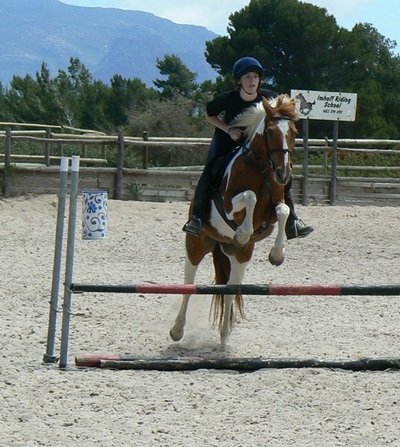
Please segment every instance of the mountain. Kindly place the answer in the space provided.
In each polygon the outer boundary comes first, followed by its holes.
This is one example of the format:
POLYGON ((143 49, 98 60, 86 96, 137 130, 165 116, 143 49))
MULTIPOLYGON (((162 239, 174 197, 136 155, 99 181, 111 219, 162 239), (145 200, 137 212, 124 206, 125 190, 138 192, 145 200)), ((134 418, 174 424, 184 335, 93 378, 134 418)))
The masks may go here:
POLYGON ((156 58, 162 58, 167 54, 176 54, 187 67, 198 75, 196 81, 201 82, 209 79, 214 80, 217 74, 205 60, 205 42, 213 39, 218 36, 204 27, 178 24, 150 13, 138 11, 129 11, 111 8, 73 6, 65 4, 58 0, 0 0, 0 13, 1 17, 0 38, 2 49, 0 53, 0 81, 5 85, 9 83, 13 75, 24 76, 28 74, 32 76, 40 69, 42 62, 46 62, 52 76, 56 76, 59 69, 66 70, 71 57, 78 58, 89 70, 95 79, 108 83, 114 74, 119 74, 126 78, 140 78, 149 87, 153 86, 153 80, 161 76, 156 66, 156 58))

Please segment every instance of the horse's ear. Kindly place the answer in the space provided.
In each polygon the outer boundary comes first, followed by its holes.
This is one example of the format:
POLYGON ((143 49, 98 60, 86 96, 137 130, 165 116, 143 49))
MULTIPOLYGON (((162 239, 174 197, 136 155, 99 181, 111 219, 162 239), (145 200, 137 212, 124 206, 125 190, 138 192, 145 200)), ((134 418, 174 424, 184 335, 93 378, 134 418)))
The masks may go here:
POLYGON ((294 120, 298 120, 298 113, 296 109, 296 102, 295 98, 290 98, 289 102, 288 103, 288 109, 294 120))
POLYGON ((289 103, 289 109, 294 115, 296 112, 296 102, 294 98, 290 98, 288 105, 289 103))
POLYGON ((266 113, 267 117, 271 117, 272 115, 272 107, 266 98, 263 95, 262 100, 263 106, 266 113))

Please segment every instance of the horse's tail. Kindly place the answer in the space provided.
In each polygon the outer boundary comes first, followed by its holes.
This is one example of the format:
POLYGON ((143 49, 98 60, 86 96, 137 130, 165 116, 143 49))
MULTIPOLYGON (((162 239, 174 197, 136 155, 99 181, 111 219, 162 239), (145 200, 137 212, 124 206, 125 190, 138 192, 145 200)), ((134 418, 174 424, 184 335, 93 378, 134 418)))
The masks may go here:
MULTIPOLYGON (((229 259, 221 250, 219 244, 216 244, 212 254, 215 273, 215 284, 227 284, 230 274, 231 269, 229 259)), ((213 296, 210 312, 210 318, 215 325, 216 323, 220 327, 222 323, 224 314, 224 294, 217 294, 213 296)), ((230 320, 230 326, 232 327, 237 317, 244 318, 244 313, 242 295, 240 294, 236 294, 230 320)))

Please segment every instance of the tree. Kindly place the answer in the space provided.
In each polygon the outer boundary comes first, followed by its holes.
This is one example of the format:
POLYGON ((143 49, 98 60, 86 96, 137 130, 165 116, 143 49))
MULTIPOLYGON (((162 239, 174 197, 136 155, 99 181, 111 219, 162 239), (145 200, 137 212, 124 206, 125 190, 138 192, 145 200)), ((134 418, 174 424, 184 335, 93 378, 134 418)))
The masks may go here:
POLYGON ((111 81, 111 88, 108 95, 106 108, 107 114, 115 127, 127 125, 129 121, 129 115, 131 110, 136 109, 141 110, 148 101, 156 96, 156 92, 152 89, 148 89, 144 83, 139 78, 129 79, 125 79, 118 75, 114 75, 111 81))
POLYGON ((179 57, 175 55, 166 55, 163 60, 157 58, 156 65, 160 72, 160 74, 167 77, 167 79, 156 79, 153 83, 160 91, 161 97, 171 99, 177 95, 189 98, 197 88, 197 84, 195 82, 196 74, 188 69, 183 63, 179 57))
POLYGON ((245 55, 250 55, 258 58, 266 69, 266 78, 269 85, 279 92, 288 92, 292 88, 316 89, 326 87, 327 69, 330 65, 329 50, 337 29, 335 18, 327 14, 325 9, 295 0, 252 0, 246 7, 230 16, 230 25, 228 29, 228 36, 219 37, 206 44, 206 58, 221 75, 229 74, 236 59, 245 55))
MULTIPOLYGON (((357 122, 341 127, 341 134, 347 136, 356 131, 358 138, 369 137, 399 138, 399 131, 397 125, 400 113, 395 106, 399 99, 400 66, 399 57, 392 54, 396 43, 382 37, 370 24, 357 24, 351 32, 337 26, 335 18, 327 13, 326 9, 295 0, 251 0, 248 6, 230 16, 230 23, 227 36, 220 37, 206 44, 206 59, 226 79, 231 79, 230 72, 234 61, 241 56, 250 55, 259 59, 266 69, 266 80, 270 87, 279 93, 288 92, 292 89, 351 92, 358 94, 357 122)), ((317 124, 315 137, 325 136, 325 124, 317 124)))
POLYGON ((7 92, 5 88, 3 86, 1 82, 0 83, 0 121, 14 121, 14 119, 8 106, 7 99, 7 92))
POLYGON ((55 104, 57 99, 51 99, 50 86, 47 77, 47 68, 43 64, 41 74, 37 73, 37 79, 41 79, 40 84, 27 74, 24 78, 17 76, 13 76, 10 85, 10 89, 7 91, 5 99, 9 113, 13 116, 16 121, 35 123, 41 123, 52 124, 57 122, 57 116, 55 104), (50 108, 53 113, 46 111, 50 108))
POLYGON ((58 87, 54 79, 51 78, 49 69, 43 61, 40 72, 37 72, 35 77, 36 83, 35 93, 37 97, 37 103, 40 107, 40 111, 37 111, 40 122, 49 123, 64 123, 65 118, 63 109, 60 98, 58 87))
POLYGON ((341 63, 332 67, 330 88, 342 91, 356 92, 358 96, 357 120, 352 126, 352 134, 356 136, 361 134, 367 138, 373 137, 378 138, 398 138, 400 135, 397 124, 400 118, 400 113, 397 106, 400 99, 399 84, 400 86, 400 58, 392 54, 397 43, 383 37, 371 24, 356 24, 351 31, 341 29, 339 33, 338 45, 335 49, 335 59, 341 63))

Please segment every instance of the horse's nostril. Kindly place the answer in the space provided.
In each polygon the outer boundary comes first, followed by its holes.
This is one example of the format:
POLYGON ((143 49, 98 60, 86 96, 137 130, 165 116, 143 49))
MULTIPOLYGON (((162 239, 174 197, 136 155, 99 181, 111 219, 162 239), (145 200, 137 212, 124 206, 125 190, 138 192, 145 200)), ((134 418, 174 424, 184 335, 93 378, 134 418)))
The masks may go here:
POLYGON ((281 168, 279 168, 275 170, 275 178, 277 182, 281 184, 284 183, 284 177, 283 172, 281 168))
POLYGON ((289 170, 283 169, 280 167, 276 169, 275 170, 274 172, 275 180, 277 183, 286 185, 289 181, 291 177, 291 171, 289 170))

